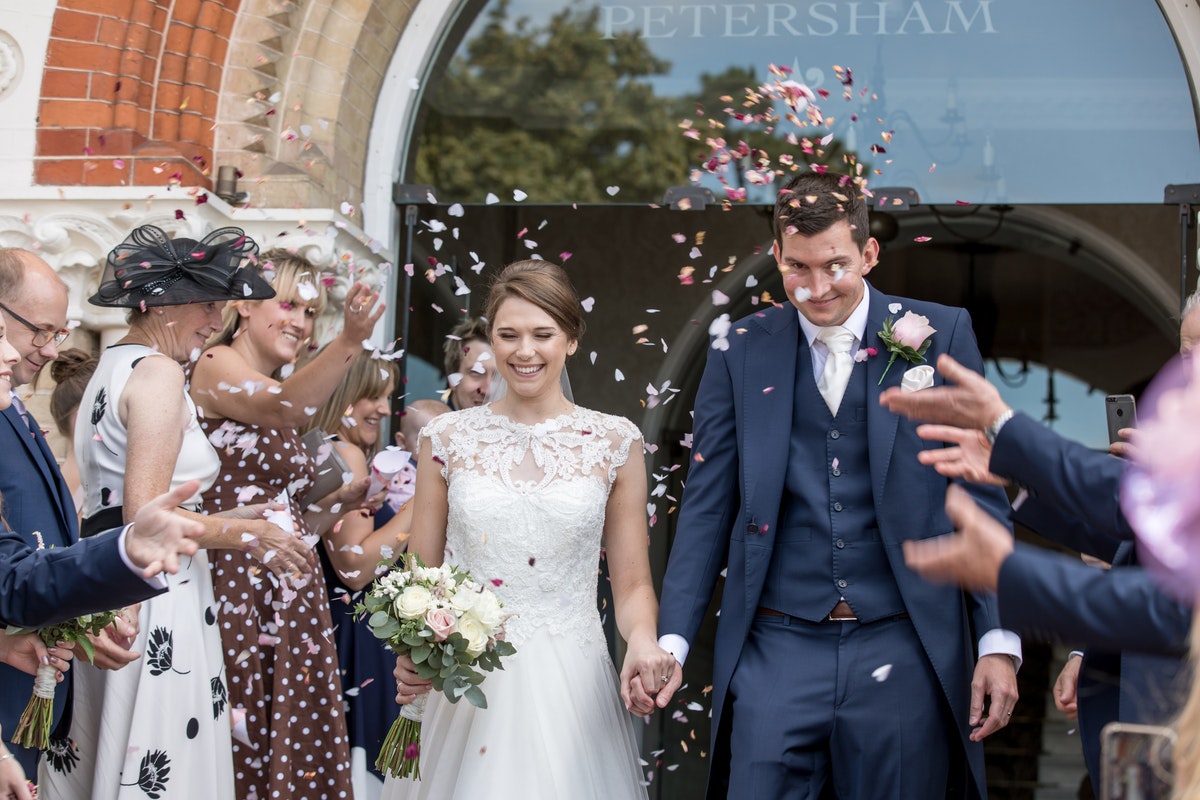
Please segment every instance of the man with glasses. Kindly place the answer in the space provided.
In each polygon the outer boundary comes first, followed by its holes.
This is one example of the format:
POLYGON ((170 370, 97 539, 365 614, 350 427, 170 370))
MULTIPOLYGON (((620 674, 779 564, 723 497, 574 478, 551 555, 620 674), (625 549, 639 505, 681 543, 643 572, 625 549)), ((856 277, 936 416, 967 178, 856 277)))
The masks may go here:
MULTIPOLYGON (((32 534, 37 531, 45 548, 64 548, 79 540, 77 517, 73 499, 36 419, 28 411, 19 397, 21 387, 30 383, 47 363, 58 357, 58 347, 67 337, 68 288, 50 265, 32 252, 14 248, 0 248, 0 312, 4 317, 8 339, 22 358, 12 367, 13 405, 0 412, 0 496, 3 500, 2 516, 8 528, 26 537, 32 546, 39 546, 32 534)), ((32 691, 33 677, 5 664, 0 664, 0 726, 6 735, 14 730, 32 691)), ((117 636, 123 643, 106 636, 96 637, 96 666, 118 669, 139 656, 125 647, 137 630, 124 622, 117 636)), ((36 774, 37 750, 10 746, 28 775, 36 774)), ((69 691, 58 691, 55 696, 55 721, 59 720, 69 699, 69 691)))

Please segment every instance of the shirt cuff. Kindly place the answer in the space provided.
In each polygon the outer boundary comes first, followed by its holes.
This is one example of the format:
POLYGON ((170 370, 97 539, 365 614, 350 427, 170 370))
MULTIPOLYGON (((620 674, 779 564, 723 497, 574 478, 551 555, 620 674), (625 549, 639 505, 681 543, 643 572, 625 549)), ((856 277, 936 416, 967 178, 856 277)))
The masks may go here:
POLYGON ((169 585, 164 575, 160 573, 149 578, 145 578, 142 574, 143 570, 134 564, 128 554, 126 548, 126 537, 133 524, 133 522, 124 527, 118 537, 118 551, 123 562, 133 573, 143 577, 147 584, 155 589, 167 589, 169 585))
POLYGON ((978 645, 979 657, 995 654, 1009 655, 1013 659, 1015 670, 1018 672, 1024 659, 1020 637, 1015 633, 1005 629, 997 628, 987 631, 980 639, 978 645))
POLYGON ((684 664, 690 648, 689 644, 685 638, 678 634, 665 634, 660 636, 658 642, 660 647, 673 655, 682 667, 684 664))

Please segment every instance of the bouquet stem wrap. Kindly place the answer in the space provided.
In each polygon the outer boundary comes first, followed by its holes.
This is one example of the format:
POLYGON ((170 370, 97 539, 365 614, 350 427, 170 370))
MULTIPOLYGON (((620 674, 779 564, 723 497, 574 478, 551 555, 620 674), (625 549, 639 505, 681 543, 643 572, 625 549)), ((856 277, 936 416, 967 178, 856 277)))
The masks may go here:
POLYGON ((37 669, 31 698, 20 718, 11 741, 23 747, 43 750, 48 747, 53 721, 53 706, 57 676, 57 671, 54 666, 42 664, 37 669))
POLYGON ((391 727, 384 741, 375 767, 381 772, 401 778, 412 778, 417 781, 421 779, 419 766, 420 744, 420 726, 430 694, 426 693, 418 696, 413 702, 402 707, 399 715, 391 727))
MULTIPOLYGON (((53 665, 40 664, 36 672, 32 696, 20 719, 11 741, 24 747, 44 750, 48 747, 53 724, 53 706, 58 671, 53 665)), ((5 631, 9 636, 31 634, 38 636, 47 647, 53 647, 59 641, 78 647, 83 656, 90 662, 94 659, 94 647, 87 636, 96 635, 115 621, 117 610, 82 616, 33 631, 10 625, 5 631)))

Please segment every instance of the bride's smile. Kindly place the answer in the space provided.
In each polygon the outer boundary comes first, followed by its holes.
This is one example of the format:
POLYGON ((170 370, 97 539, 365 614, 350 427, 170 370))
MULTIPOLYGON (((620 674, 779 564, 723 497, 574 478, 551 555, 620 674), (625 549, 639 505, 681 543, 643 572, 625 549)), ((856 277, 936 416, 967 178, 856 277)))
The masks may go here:
POLYGON ((552 413, 557 413, 561 400, 560 376, 568 356, 575 351, 576 342, 569 338, 552 316, 535 304, 518 297, 509 297, 502 302, 497 311, 492 334, 492 344, 497 364, 512 393, 526 401, 547 401, 552 413))

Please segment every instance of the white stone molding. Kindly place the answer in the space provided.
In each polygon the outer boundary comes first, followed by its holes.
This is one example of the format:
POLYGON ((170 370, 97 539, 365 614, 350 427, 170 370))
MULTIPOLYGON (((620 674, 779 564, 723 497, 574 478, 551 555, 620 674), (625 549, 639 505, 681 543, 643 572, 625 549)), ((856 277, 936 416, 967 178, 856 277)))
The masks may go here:
MULTIPOLYGON (((129 190, 118 188, 105 192, 65 189, 51 196, 0 199, 0 246, 34 250, 53 267, 69 286, 69 319, 79 323, 85 340, 113 341, 126 327, 126 310, 95 307, 86 301, 96 290, 108 252, 136 226, 152 223, 172 235, 199 239, 218 227, 239 226, 265 250, 278 247, 298 253, 333 278, 328 305, 314 327, 318 341, 325 342, 340 330, 343 300, 355 279, 377 290, 390 304, 389 265, 377 253, 379 246, 332 209, 237 209, 210 195, 208 201, 197 205, 192 197, 135 195, 129 190)), ((382 324, 374 337, 380 345, 391 337, 382 324)))

